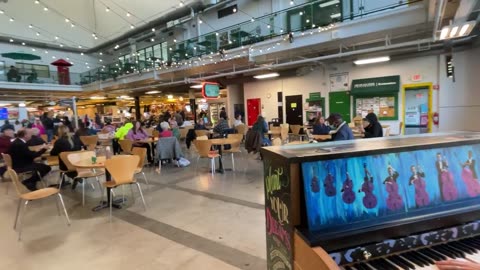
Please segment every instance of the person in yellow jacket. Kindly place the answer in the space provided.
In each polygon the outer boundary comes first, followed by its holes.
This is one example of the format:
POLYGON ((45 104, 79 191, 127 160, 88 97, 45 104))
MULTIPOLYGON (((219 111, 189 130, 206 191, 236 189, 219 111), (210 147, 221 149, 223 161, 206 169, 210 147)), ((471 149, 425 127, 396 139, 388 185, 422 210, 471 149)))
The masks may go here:
POLYGON ((128 134, 129 130, 133 128, 133 124, 129 122, 127 122, 115 132, 115 138, 112 143, 114 154, 119 154, 120 152, 120 147, 118 141, 121 140, 125 139, 126 135, 128 134))
POLYGON ((133 128, 133 124, 129 122, 126 123, 116 131, 115 136, 116 139, 121 140, 125 139, 126 135, 128 134, 129 130, 133 128))

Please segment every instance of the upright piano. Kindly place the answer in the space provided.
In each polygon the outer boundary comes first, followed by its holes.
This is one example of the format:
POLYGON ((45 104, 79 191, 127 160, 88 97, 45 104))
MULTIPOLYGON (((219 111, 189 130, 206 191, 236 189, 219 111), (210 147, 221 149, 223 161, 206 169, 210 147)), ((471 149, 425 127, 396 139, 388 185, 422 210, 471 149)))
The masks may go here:
POLYGON ((264 160, 265 205, 268 270, 295 269, 301 270, 338 269, 437 269, 434 262, 449 259, 471 260, 480 263, 480 183, 478 178, 479 166, 476 162, 480 157, 480 133, 466 132, 453 132, 357 140, 341 142, 328 142, 266 147, 261 150, 264 160))

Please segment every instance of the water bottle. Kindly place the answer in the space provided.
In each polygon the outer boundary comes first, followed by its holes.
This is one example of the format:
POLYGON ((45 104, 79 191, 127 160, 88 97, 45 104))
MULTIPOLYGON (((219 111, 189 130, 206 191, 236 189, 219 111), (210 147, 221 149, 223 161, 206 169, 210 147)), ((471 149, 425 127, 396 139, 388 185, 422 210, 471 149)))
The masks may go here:
POLYGON ((112 155, 110 148, 110 146, 106 146, 105 150, 106 152, 106 159, 110 159, 112 155))

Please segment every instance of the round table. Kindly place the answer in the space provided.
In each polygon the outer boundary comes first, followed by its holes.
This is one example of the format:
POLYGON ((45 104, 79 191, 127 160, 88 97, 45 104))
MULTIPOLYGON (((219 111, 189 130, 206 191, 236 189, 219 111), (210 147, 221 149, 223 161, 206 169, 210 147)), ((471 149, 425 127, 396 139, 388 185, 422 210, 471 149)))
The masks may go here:
POLYGON ((216 145, 220 146, 219 148, 219 156, 220 154, 219 161, 219 168, 217 171, 220 173, 224 173, 224 171, 222 159, 222 148, 221 146, 226 145, 230 145, 236 142, 236 139, 234 138, 219 138, 215 139, 209 139, 209 141, 213 144, 211 145, 216 145))
MULTIPOLYGON (((71 164, 77 168, 86 169, 98 169, 105 168, 105 164, 106 158, 105 156, 97 156, 97 160, 93 164, 91 159, 84 159, 73 163, 71 164)), ((101 201, 99 205, 95 206, 92 210, 93 211, 98 211, 109 207, 110 201, 110 196, 111 188, 107 188, 107 201, 101 201)), ((112 206, 118 209, 122 209, 120 203, 124 202, 123 198, 113 201, 112 206)), ((106 181, 111 181, 111 176, 107 169, 105 172, 106 181)))

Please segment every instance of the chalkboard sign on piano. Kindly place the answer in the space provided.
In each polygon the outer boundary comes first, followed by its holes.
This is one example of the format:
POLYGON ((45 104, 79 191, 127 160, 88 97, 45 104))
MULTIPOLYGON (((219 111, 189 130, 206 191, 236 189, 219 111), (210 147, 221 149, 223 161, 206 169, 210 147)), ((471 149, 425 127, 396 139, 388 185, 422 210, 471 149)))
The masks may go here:
POLYGON ((292 253, 293 245, 293 230, 290 212, 290 202, 291 204, 289 169, 284 163, 274 160, 265 160, 264 164, 265 202, 267 253, 267 261, 268 269, 285 270, 291 270, 293 263, 292 253))

